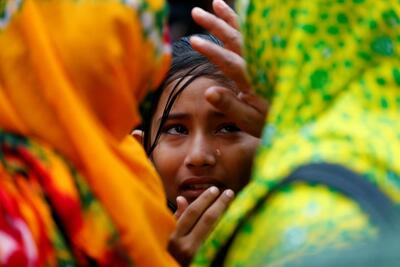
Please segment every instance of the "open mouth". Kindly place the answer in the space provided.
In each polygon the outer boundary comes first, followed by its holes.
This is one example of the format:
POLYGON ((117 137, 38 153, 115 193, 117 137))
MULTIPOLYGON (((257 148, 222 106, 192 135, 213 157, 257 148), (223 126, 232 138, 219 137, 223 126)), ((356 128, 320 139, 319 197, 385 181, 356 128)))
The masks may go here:
POLYGON ((211 187, 216 185, 214 184, 185 184, 187 185, 183 185, 181 188, 182 191, 189 190, 206 190, 211 187))
POLYGON ((226 187, 224 184, 217 180, 212 178, 192 178, 186 180, 180 185, 179 190, 179 194, 186 198, 189 202, 193 201, 209 188, 213 186, 218 187, 221 193, 226 187))

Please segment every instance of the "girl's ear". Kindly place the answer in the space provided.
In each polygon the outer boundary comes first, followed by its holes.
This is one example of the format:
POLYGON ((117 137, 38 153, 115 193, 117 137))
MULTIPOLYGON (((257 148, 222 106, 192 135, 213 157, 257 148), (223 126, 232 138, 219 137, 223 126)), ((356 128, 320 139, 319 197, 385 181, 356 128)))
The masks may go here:
POLYGON ((142 130, 136 129, 134 130, 133 130, 131 134, 140 144, 144 145, 143 142, 143 136, 144 134, 142 130))

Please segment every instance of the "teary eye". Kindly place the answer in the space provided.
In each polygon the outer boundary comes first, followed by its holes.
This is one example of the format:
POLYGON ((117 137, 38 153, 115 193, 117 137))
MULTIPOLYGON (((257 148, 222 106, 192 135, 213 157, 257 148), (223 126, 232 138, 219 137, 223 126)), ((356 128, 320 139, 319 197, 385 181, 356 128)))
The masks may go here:
POLYGON ((225 124, 220 127, 217 132, 225 134, 230 133, 235 133, 241 131, 241 129, 240 128, 235 125, 237 124, 231 123, 227 124, 225 124))
POLYGON ((166 125, 163 130, 163 134, 164 133, 172 135, 186 135, 188 134, 188 130, 187 129, 184 125, 180 124, 174 124, 170 125, 166 125))

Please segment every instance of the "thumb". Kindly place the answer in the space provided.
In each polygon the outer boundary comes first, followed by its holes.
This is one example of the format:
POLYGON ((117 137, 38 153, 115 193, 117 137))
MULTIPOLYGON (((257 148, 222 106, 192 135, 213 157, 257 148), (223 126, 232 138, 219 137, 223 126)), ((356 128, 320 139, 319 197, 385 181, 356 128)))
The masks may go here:
MULTIPOLYGON (((239 128, 248 133, 258 138, 261 133, 265 118, 265 115, 255 108, 259 105, 250 105, 245 101, 241 99, 231 90, 223 87, 216 87, 211 87, 206 90, 205 95, 206 100, 217 109, 226 115, 230 118, 237 124, 239 128)), ((240 98, 244 98, 243 96, 240 98)))

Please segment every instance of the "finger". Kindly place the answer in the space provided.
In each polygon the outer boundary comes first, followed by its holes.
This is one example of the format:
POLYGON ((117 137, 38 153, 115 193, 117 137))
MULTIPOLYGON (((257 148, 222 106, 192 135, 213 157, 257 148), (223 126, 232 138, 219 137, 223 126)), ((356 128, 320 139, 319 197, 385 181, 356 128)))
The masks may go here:
POLYGON ((190 38, 191 45, 194 49, 205 56, 213 63, 218 66, 227 77, 235 82, 239 89, 243 92, 248 92, 251 88, 246 75, 246 67, 244 59, 238 55, 218 45, 208 41, 196 36, 190 38))
POLYGON ((228 23, 212 14, 200 8, 196 7, 192 9, 192 16, 195 22, 210 32, 223 42, 225 47, 226 48, 239 55, 241 54, 241 50, 242 40, 240 32, 228 24, 228 23))
POLYGON ((191 246, 198 247, 207 236, 214 227, 216 223, 230 204, 234 197, 234 192, 229 189, 223 192, 219 197, 207 210, 201 217, 196 225, 186 239, 190 239, 193 243, 191 246))
POLYGON ((193 227, 197 222, 201 216, 207 209, 215 200, 218 196, 220 192, 218 188, 214 186, 212 186, 200 195, 195 201, 190 204, 180 217, 177 222, 177 226, 175 232, 175 236, 183 236, 190 232, 193 227))
POLYGON ((265 114, 260 113, 257 109, 240 100, 236 95, 232 93, 232 90, 222 87, 211 87, 206 90, 205 94, 206 100, 216 108, 225 114, 237 123, 238 127, 242 130, 258 138, 260 137, 263 125, 264 125, 265 114))
POLYGON ((177 207, 177 209, 174 215, 175 215, 176 219, 178 220, 189 205, 188 201, 182 196, 178 196, 176 199, 177 207))
POLYGON ((246 93, 248 94, 240 93, 238 94, 238 98, 254 108, 264 115, 263 117, 266 117, 266 114, 268 110, 268 104, 267 100, 263 98, 252 93, 246 93))
POLYGON ((237 30, 239 30, 238 16, 237 15, 233 9, 222 0, 214 0, 212 4, 213 5, 213 9, 216 15, 227 23, 232 27, 237 30))

